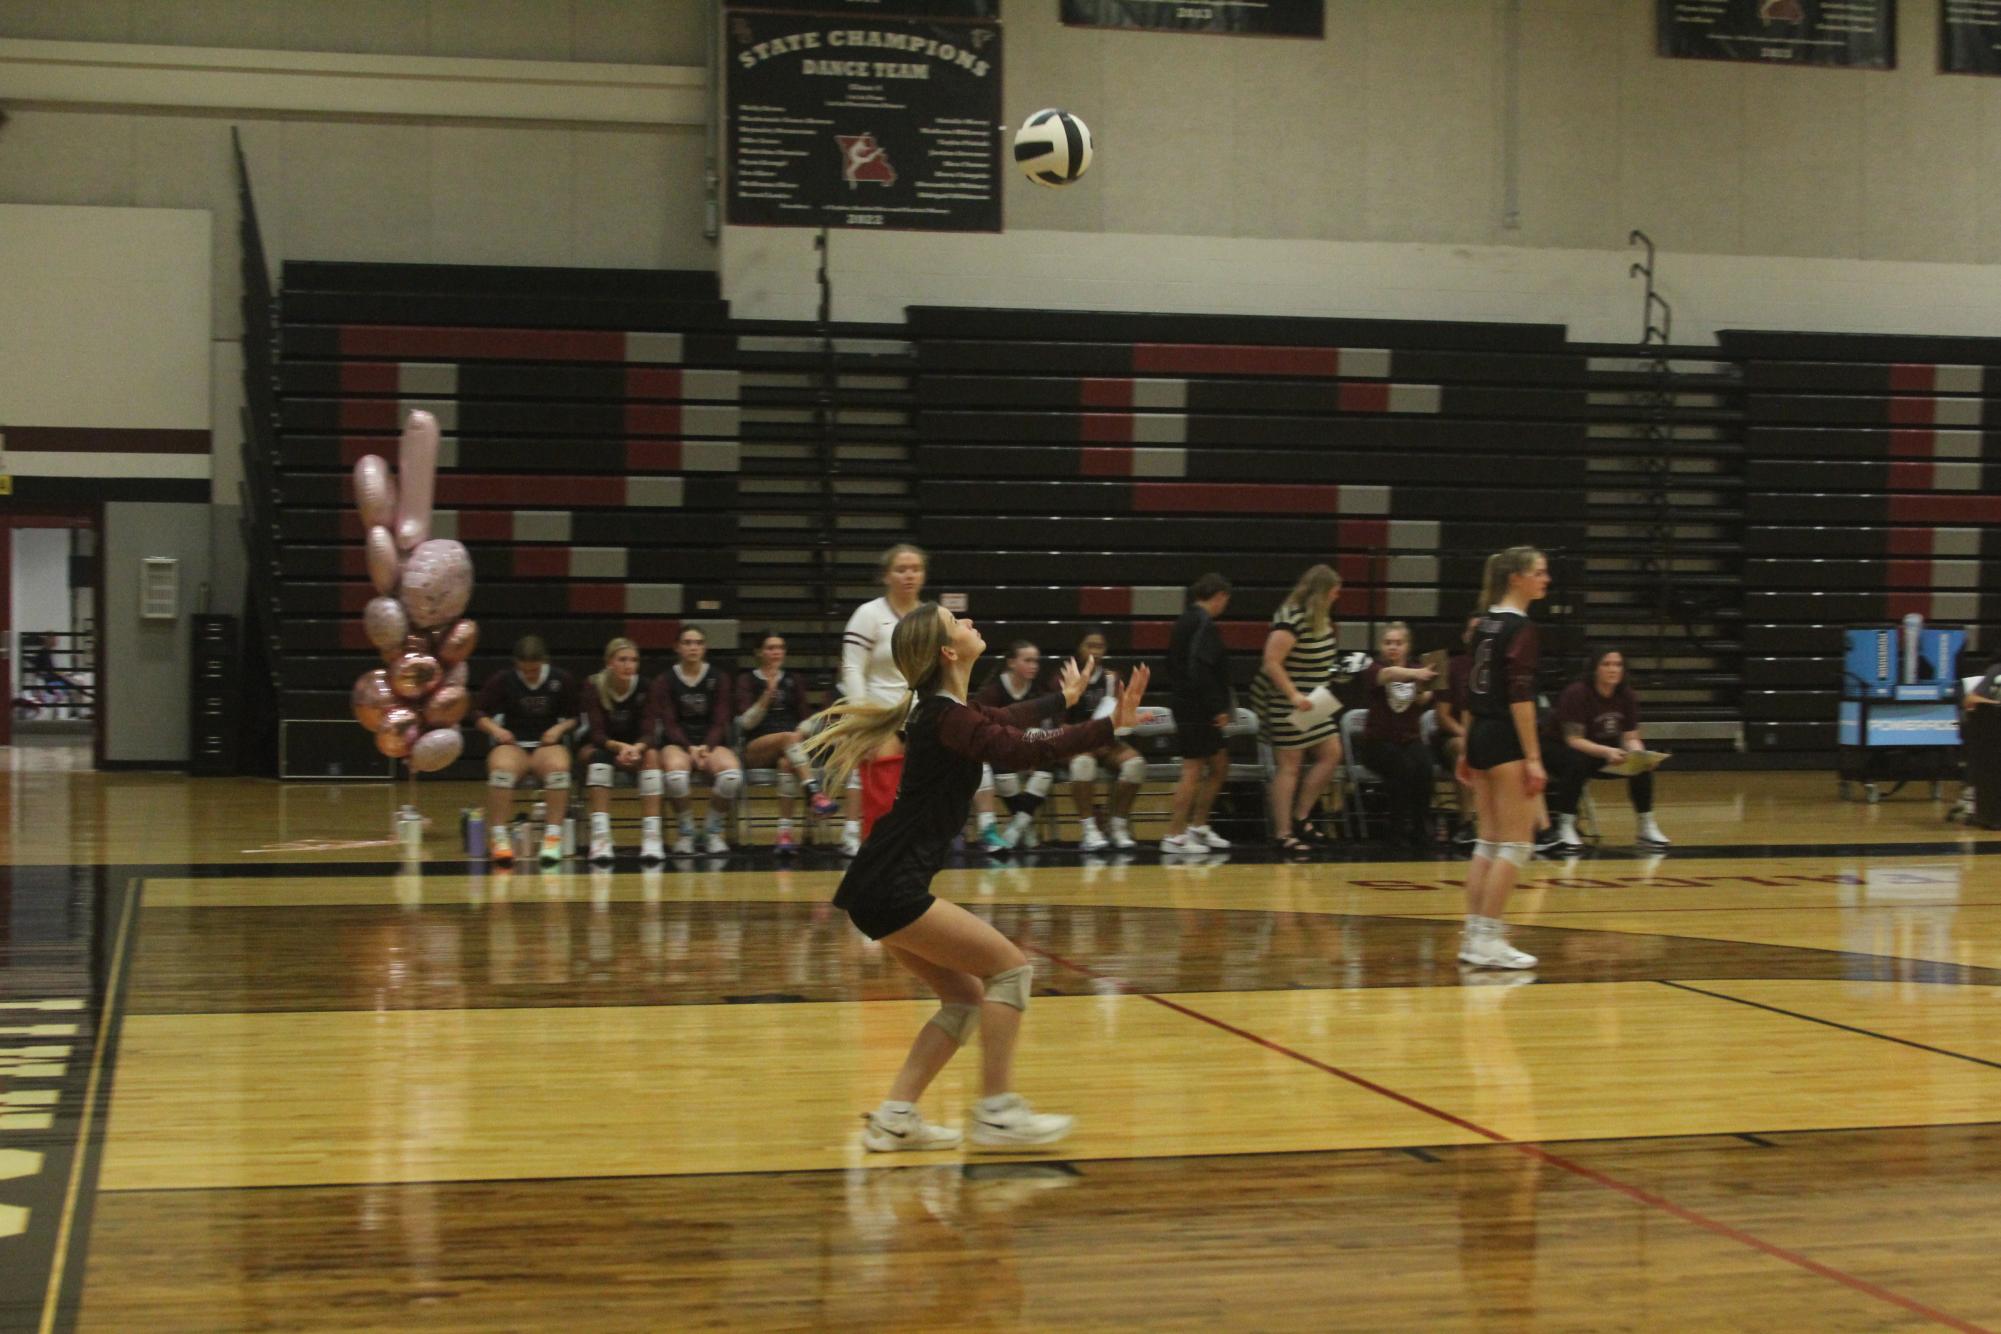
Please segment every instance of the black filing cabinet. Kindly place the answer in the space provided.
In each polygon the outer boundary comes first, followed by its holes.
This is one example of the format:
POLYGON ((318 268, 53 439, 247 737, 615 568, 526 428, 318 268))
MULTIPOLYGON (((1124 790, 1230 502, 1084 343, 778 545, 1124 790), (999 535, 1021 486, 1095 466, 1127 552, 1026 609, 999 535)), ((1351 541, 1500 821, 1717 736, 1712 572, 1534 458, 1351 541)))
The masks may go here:
POLYGON ((191 670, 190 773, 196 776, 230 776, 239 772, 242 697, 242 658, 237 617, 221 615, 199 615, 192 617, 193 635, 191 670))

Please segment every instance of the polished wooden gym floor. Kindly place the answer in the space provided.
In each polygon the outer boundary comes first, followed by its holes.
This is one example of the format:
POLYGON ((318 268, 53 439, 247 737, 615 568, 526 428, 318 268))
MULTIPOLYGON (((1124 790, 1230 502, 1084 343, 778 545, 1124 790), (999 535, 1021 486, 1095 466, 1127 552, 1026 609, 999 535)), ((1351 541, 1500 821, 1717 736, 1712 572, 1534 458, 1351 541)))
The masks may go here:
MULTIPOLYGON (((946 871, 937 886, 1017 937, 1038 967, 1019 1083, 1039 1104, 1079 1114, 1075 1137, 1039 1156, 864 1155, 856 1133, 930 1005, 828 902, 840 863, 817 853, 782 871, 759 853, 640 869, 489 872, 462 860, 449 826, 474 787, 420 787, 434 829, 424 861, 402 861, 389 827, 401 790, 81 772, 52 751, 0 750, 7 911, 0 952, 0 1328, 105 1330, 1179 1329, 2001 1329, 2001 860, 2001 836, 1967 831, 1917 787, 1872 806, 1840 802, 1829 775, 1663 773, 1661 821, 1678 843, 1665 857, 1634 854, 1629 811, 1600 797, 1601 842, 1583 859, 1538 863, 1511 908, 1515 941, 1543 959, 1531 976, 1462 972, 1455 959, 1461 862, 1448 857, 1161 865, 1153 854, 1086 859, 1067 851, 946 871)), ((959 1122, 976 1063, 962 1057, 925 1103, 929 1116, 959 1122)))

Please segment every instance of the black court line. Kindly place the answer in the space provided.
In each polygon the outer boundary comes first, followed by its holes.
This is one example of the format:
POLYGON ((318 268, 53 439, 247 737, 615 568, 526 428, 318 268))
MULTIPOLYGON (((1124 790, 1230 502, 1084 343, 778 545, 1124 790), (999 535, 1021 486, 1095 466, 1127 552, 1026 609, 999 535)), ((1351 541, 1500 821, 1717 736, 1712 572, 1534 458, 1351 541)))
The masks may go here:
POLYGON ((1994 1069, 2001 1070, 2001 1061, 1992 1060, 1792 1010, 1766 1003, 1742 998, 1671 980, 1655 979, 1656 984, 1805 1021, 1858 1035, 1896 1044, 1994 1069))
POLYGON ((1775 1243, 1680 1204, 1656 1192, 1637 1186, 1530 1142, 1516 1140, 1486 1126, 1235 1025, 1156 994, 1135 990, 1121 980, 1038 948, 1033 952, 1064 968, 1107 981, 1126 994, 1132 994, 1407 1107, 1590 1182, 1802 1270, 1966 1334, 1993 1334, 1983 1327, 1794 1250, 1775 1243))

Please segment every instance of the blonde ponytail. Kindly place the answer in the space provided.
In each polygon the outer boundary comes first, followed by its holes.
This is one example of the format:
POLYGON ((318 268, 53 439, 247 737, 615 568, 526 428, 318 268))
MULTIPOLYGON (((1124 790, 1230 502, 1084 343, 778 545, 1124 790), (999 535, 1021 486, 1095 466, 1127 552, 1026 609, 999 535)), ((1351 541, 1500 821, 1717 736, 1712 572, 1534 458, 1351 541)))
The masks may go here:
POLYGON ((1493 553, 1485 563, 1481 611, 1500 603, 1506 596, 1511 575, 1528 573, 1543 554, 1540 549, 1527 545, 1518 545, 1493 553))
POLYGON ((948 638, 938 604, 924 601, 899 621, 892 635, 892 655, 896 668, 910 687, 894 704, 850 700, 827 708, 820 716, 828 722, 802 744, 810 755, 824 756, 824 781, 829 789, 838 790, 857 767, 903 730, 921 692, 937 679, 948 638))
MULTIPOLYGON (((604 669, 588 678, 588 684, 595 689, 603 709, 609 713, 619 701, 611 694, 609 664, 618 652, 629 649, 638 654, 638 646, 630 638, 618 637, 607 642, 603 655, 604 669)), ((634 689, 638 689, 638 676, 634 675, 634 689)))

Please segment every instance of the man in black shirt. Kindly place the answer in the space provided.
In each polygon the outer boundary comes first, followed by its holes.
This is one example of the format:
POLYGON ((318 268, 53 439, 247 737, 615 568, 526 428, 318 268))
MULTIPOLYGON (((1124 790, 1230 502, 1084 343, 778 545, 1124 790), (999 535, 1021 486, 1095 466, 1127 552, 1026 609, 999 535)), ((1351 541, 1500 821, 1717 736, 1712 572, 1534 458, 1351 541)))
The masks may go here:
POLYGON ((1215 624, 1231 598, 1231 583, 1219 573, 1207 573, 1189 587, 1189 605, 1174 625, 1167 662, 1181 771, 1174 795, 1169 831, 1160 844, 1162 853, 1197 853, 1231 846, 1208 827, 1210 809, 1228 771, 1228 755, 1221 729, 1231 721, 1232 700, 1225 648, 1215 624))

